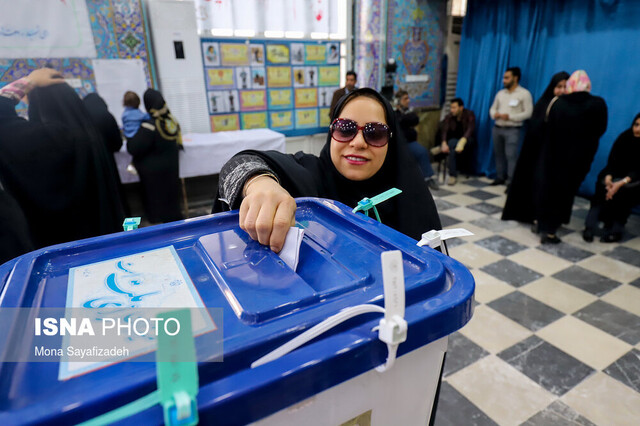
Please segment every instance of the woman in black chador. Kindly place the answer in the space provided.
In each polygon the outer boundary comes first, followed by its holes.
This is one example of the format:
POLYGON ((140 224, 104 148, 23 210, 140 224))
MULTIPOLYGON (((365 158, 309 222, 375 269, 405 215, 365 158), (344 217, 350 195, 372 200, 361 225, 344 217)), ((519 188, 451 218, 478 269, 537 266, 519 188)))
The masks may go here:
POLYGON ((127 150, 133 157, 133 164, 139 175, 141 183, 143 203, 147 218, 152 223, 161 223, 179 220, 183 218, 180 209, 179 151, 182 147, 182 143, 180 127, 177 121, 170 112, 161 93, 153 89, 148 89, 144 95, 144 102, 147 112, 151 115, 151 119, 143 123, 137 133, 127 141, 127 150))
POLYGON ((72 88, 63 82, 61 75, 50 69, 40 69, 0 90, 0 180, 5 190, 15 198, 27 220, 35 248, 101 235, 122 230, 123 213, 115 173, 101 137, 93 125, 80 98, 72 88), (28 121, 16 115, 15 104, 28 93, 29 102, 28 121))
POLYGON ((600 138, 607 128, 607 108, 604 99, 590 94, 591 83, 586 73, 580 70, 573 73, 567 83, 567 94, 556 99, 548 108, 546 134, 542 148, 540 169, 542 178, 536 204, 537 209, 536 214, 542 243, 558 243, 562 241, 556 236, 556 232, 562 223, 568 223, 571 216, 574 197, 588 172, 598 147, 600 138))
POLYGON ((543 94, 535 105, 517 162, 505 205, 503 211, 502 220, 515 220, 527 223, 532 223, 536 217, 535 206, 539 185, 541 178, 541 148, 545 135, 544 131, 545 117, 549 104, 557 96, 565 94, 566 83, 570 76, 564 70, 554 75, 543 94))
POLYGON ((396 117, 391 105, 373 89, 363 88, 351 92, 342 98, 335 109, 326 143, 319 157, 300 152, 292 156, 274 151, 242 151, 224 165, 220 175, 218 193, 213 212, 240 208, 240 225, 253 239, 270 246, 273 251, 280 252, 289 227, 294 224, 296 205, 293 197, 307 196, 329 198, 353 207, 364 197, 372 197, 394 187, 401 189, 403 193, 379 205, 378 209, 383 223, 415 239, 419 239, 422 233, 441 227, 435 205, 418 167, 412 158, 403 138, 399 138, 396 117))
POLYGON ((640 204, 640 113, 633 120, 631 128, 620 134, 614 143, 609 156, 607 165, 600 173, 596 182, 595 194, 591 202, 591 208, 587 217, 583 234, 583 239, 588 242, 593 241, 594 232, 598 224, 598 220, 604 222, 604 233, 601 238, 601 242, 616 242, 622 239, 624 227, 633 207, 640 204))

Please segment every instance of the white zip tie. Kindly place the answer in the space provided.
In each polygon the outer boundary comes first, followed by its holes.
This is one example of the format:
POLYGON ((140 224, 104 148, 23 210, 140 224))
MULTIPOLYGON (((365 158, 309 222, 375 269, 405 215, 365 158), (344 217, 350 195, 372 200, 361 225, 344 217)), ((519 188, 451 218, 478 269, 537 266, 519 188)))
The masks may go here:
POLYGON ((379 306, 370 304, 365 304, 347 308, 323 321, 286 343, 255 361, 251 365, 251 369, 275 360, 298 348, 311 340, 343 322, 353 317, 371 312, 384 313, 385 309, 379 306))

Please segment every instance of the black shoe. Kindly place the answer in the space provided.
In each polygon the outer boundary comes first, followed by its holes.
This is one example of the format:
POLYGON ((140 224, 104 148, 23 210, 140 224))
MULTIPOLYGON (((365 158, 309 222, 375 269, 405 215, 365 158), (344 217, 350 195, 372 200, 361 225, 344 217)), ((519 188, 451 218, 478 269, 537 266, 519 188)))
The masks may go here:
POLYGON ((562 242, 560 238, 559 238, 554 234, 544 234, 541 238, 541 243, 544 244, 557 244, 562 242))
POLYGON ((532 223, 532 224, 530 229, 532 233, 537 234, 539 233, 539 227, 537 222, 532 223))
POLYGON ((584 230, 582 236, 584 241, 589 243, 593 242, 594 238, 594 234, 592 230, 588 228, 584 230))
POLYGON ((505 184, 505 180, 503 179, 496 179, 489 184, 491 186, 493 186, 501 185, 505 184))
POLYGON ((607 243, 611 243, 618 242, 622 240, 622 233, 616 232, 612 232, 614 233, 605 233, 601 238, 601 242, 607 243))

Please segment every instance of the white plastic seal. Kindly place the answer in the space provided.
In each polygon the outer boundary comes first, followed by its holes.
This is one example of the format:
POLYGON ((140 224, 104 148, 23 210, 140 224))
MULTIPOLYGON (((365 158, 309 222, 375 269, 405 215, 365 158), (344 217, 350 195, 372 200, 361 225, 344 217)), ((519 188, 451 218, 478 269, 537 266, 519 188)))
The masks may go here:
POLYGON ((422 234, 422 239, 416 244, 419 246, 423 246, 427 245, 432 248, 436 248, 440 246, 442 241, 452 238, 457 237, 461 237, 474 235, 473 233, 465 229, 461 228, 457 228, 455 229, 450 229, 437 231, 433 230, 422 234))
POLYGON ((404 318, 405 306, 405 292, 402 253, 398 250, 381 253, 384 291, 385 308, 371 304, 363 304, 347 308, 316 325, 283 345, 253 362, 250 367, 254 368, 275 360, 298 348, 311 340, 343 322, 358 315, 375 312, 386 314, 374 331, 378 330, 379 339, 387 344, 388 352, 387 362, 375 369, 381 373, 392 367, 395 361, 398 345, 406 340, 408 325, 404 318))

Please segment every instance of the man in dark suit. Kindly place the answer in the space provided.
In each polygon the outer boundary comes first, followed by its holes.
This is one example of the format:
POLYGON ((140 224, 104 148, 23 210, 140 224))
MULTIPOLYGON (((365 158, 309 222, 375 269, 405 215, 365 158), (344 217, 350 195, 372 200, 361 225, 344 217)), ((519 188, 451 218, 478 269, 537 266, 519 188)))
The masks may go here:
POLYGON ((357 74, 353 71, 348 71, 346 74, 346 80, 345 87, 339 89, 334 92, 329 113, 330 117, 333 117, 333 113, 336 106, 341 97, 353 91, 356 87, 357 78, 357 74))

